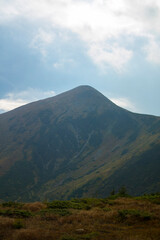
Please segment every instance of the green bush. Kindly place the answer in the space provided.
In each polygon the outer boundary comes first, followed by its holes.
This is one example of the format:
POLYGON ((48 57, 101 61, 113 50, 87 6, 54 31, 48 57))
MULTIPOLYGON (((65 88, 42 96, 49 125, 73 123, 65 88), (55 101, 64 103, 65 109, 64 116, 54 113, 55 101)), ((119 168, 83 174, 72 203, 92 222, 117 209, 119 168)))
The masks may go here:
POLYGON ((127 192, 127 190, 125 186, 124 186, 120 188, 118 192, 118 196, 123 197, 128 197, 129 196, 127 192))
POLYGON ((32 216, 32 213, 29 211, 23 210, 13 209, 15 210, 8 209, 6 210, 0 210, 0 215, 2 216, 17 217, 27 218, 32 216))
POLYGON ((9 207, 16 208, 20 208, 25 204, 17 202, 10 201, 8 202, 3 202, 2 205, 4 207, 9 207))
POLYGON ((84 240, 89 240, 96 237, 97 235, 98 237, 98 233, 96 232, 90 232, 92 233, 88 233, 81 236, 80 237, 79 239, 84 240))
POLYGON ((65 235, 67 236, 63 236, 62 235, 61 240, 78 240, 78 239, 72 236, 71 236, 65 235))
POLYGON ((107 212, 111 211, 111 208, 109 208, 105 207, 104 209, 103 207, 103 211, 107 212))
POLYGON ((130 217, 133 217, 139 220, 149 220, 153 217, 152 216, 151 214, 147 212, 141 211, 134 209, 127 209, 123 210, 119 210, 118 213, 118 217, 120 221, 124 221, 130 217))
POLYGON ((50 214, 54 214, 62 216, 66 216, 71 215, 71 212, 67 209, 44 209, 40 211, 40 215, 44 216, 50 214))
POLYGON ((48 209, 49 208, 56 209, 65 209, 70 208, 70 205, 69 201, 61 201, 55 200, 55 201, 48 203, 47 204, 48 209))
POLYGON ((78 210, 84 209, 88 210, 92 208, 93 207, 102 205, 107 200, 97 199, 73 199, 69 201, 60 201, 56 200, 49 203, 45 203, 47 204, 47 208, 52 209, 80 209, 78 210))
POLYGON ((13 228, 18 229, 24 228, 24 224, 22 219, 18 219, 14 221, 16 222, 13 223, 13 228))
POLYGON ((147 200, 151 202, 156 204, 160 204, 160 193, 156 193, 154 194, 145 194, 142 196, 137 197, 134 199, 141 200, 147 200))
POLYGON ((90 240, 94 238, 95 240, 95 237, 99 234, 96 232, 92 232, 90 233, 84 234, 76 236, 66 235, 62 236, 61 239, 62 240, 90 240))

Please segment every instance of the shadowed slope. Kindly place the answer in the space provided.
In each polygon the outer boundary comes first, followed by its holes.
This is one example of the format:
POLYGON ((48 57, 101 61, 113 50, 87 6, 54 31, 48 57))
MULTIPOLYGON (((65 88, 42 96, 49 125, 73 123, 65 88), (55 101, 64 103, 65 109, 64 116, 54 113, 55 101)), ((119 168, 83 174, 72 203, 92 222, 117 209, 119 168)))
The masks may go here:
POLYGON ((160 145, 160 121, 158 117, 135 114, 125 110, 117 106, 92 87, 86 86, 81 86, 72 90, 51 98, 32 103, 4 114, 0 115, 0 190, 0 195, 2 199, 23 200, 30 200, 62 198, 67 198, 77 196, 83 196, 106 195, 112 186, 124 184, 133 189, 135 194, 137 193, 135 185, 134 176, 130 175, 131 170, 134 166, 134 171, 140 166, 139 174, 146 179, 138 192, 153 190, 157 190, 159 178, 157 171, 160 165, 157 151, 160 145), (148 158, 148 163, 156 167, 151 168, 156 176, 153 177, 152 182, 145 167, 143 169, 143 160, 145 165, 145 161, 147 154, 145 156, 146 151, 155 152, 153 159, 148 158), (130 181, 130 176, 132 176, 133 181, 130 181), (158 147, 154 148, 155 143, 158 147))

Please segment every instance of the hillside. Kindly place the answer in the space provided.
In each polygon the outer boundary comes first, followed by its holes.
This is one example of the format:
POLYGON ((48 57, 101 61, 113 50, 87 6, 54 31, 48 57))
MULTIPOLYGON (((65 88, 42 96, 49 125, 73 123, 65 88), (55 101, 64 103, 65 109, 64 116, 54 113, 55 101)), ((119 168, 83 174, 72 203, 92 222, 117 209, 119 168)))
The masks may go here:
POLYGON ((113 188, 118 189, 124 184, 132 195, 160 191, 160 118, 152 116, 132 113, 117 106, 92 87, 86 86, 81 86, 74 89, 54 97, 32 103, 0 115, 0 198, 5 200, 34 201, 48 199, 68 199, 74 197, 104 197, 108 195, 113 188))

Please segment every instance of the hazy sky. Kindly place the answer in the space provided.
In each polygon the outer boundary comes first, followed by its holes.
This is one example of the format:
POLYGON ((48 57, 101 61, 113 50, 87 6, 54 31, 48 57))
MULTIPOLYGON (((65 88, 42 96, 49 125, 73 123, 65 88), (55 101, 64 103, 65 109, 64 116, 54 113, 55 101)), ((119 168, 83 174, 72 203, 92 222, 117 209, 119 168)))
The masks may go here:
POLYGON ((91 85, 117 104, 132 111, 142 113, 160 115, 160 0, 47 0, 0 0, 0 113, 7 111, 29 102, 55 95, 80 85, 91 85))

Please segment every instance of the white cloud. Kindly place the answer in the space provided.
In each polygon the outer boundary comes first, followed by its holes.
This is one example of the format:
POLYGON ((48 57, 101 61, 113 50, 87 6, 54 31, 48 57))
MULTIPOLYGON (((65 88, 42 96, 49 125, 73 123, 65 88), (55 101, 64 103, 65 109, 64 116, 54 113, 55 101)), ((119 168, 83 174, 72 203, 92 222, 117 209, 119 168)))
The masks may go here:
POLYGON ((0 112, 5 112, 16 108, 23 105, 27 104, 27 102, 26 102, 21 99, 17 99, 3 98, 5 99, 0 99, 0 112))
POLYGON ((127 109, 131 111, 136 112, 138 111, 135 106, 129 99, 125 98, 111 98, 109 99, 117 105, 125 109, 127 109))
POLYGON ((20 10, 16 9, 15 5, 4 0, 1 0, 0 13, 0 24, 6 23, 7 22, 17 17, 18 17, 19 13, 19 11, 20 10))
POLYGON ((117 45, 113 45, 105 44, 104 47, 101 43, 101 45, 97 44, 92 44, 88 52, 89 56, 93 59, 94 63, 98 65, 103 69, 105 70, 108 64, 109 65, 111 66, 119 72, 122 72, 126 63, 129 61, 132 56, 132 51, 126 49, 118 46, 117 45))
POLYGON ((54 40, 55 36, 53 32, 51 30, 50 32, 48 31, 43 30, 45 29, 39 28, 37 33, 32 40, 30 46, 31 47, 39 50, 44 57, 47 55, 47 49, 48 45, 52 44, 54 40))
POLYGON ((63 58, 63 59, 60 60, 54 63, 53 66, 55 69, 61 69, 67 65, 72 65, 76 62, 74 60, 70 58, 68 59, 63 58))
POLYGON ((139 30, 138 34, 140 34, 140 31, 145 35, 149 33, 156 34, 160 34, 159 22, 160 20, 160 1, 158 0, 147 0, 143 1, 135 0, 134 1, 130 0, 124 0, 125 4, 126 4, 128 13, 132 19, 136 19, 137 27, 139 23, 139 30))
MULTIPOLYGON (((7 1, 1 0, 2 2, 0 12, 0 20, 1 24, 5 21, 16 20, 17 18, 26 19, 30 22, 39 22, 40 27, 41 25, 54 29, 58 29, 61 33, 65 30, 70 31, 75 34, 86 44, 87 52, 93 61, 99 66, 107 67, 107 65, 111 65, 114 69, 119 70, 124 68, 126 64, 131 58, 133 54, 131 46, 127 46, 119 40, 123 37, 126 39, 130 37, 134 38, 139 37, 149 38, 153 36, 156 42, 160 34, 159 22, 160 22, 160 0, 146 0, 142 1, 136 0, 133 1, 129 0, 114 0, 110 1, 106 0, 94 0, 90 1, 78 0, 17 0, 7 1), (116 43, 116 46, 112 44, 108 45, 111 40, 116 43), (104 50, 104 43, 108 47, 104 50), (96 56, 98 60, 94 60, 96 56)), ((49 34, 51 34, 50 30, 45 31, 40 28, 40 30, 32 41, 32 46, 40 50, 43 55, 47 54, 44 47, 48 44, 52 44, 54 38, 49 34)), ((151 59, 153 54, 148 54, 147 59, 151 59)), ((152 62, 157 62, 154 57, 152 62)), ((149 48, 147 52, 151 52, 149 48)), ((152 49, 156 47, 153 45, 152 49)))
POLYGON ((53 65, 53 66, 55 69, 59 69, 63 67, 63 64, 60 62, 55 62, 53 65))
POLYGON ((27 104, 27 103, 42 99, 50 97, 55 96, 55 92, 53 91, 44 91, 44 92, 41 90, 30 88, 24 91, 5 94, 7 95, 2 99, 0 99, 0 112, 5 112, 21 106, 27 104))
POLYGON ((148 41, 150 42, 144 47, 144 50, 147 56, 147 60, 151 62, 156 64, 160 64, 160 42, 156 41, 154 41, 156 40, 152 38, 148 41))

